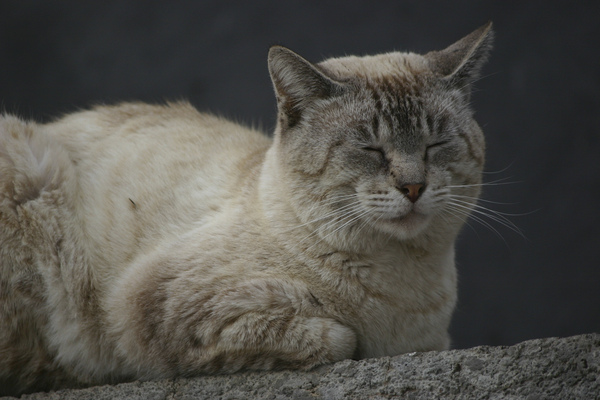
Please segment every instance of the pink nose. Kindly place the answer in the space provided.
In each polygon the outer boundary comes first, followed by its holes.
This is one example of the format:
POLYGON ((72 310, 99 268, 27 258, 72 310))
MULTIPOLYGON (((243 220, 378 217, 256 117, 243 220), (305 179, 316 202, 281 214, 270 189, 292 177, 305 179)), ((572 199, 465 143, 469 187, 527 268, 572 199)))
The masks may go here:
POLYGON ((414 184, 405 184, 401 186, 399 190, 413 203, 417 201, 425 189, 425 183, 416 183, 414 184))

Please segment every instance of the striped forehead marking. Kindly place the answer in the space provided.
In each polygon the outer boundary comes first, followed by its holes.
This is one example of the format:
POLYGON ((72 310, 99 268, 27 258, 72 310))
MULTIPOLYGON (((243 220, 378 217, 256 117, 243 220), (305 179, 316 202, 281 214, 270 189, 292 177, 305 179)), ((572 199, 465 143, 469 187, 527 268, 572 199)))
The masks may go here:
POLYGON ((417 85, 398 79, 387 78, 367 83, 366 89, 374 104, 375 110, 371 123, 372 132, 375 137, 382 140, 390 140, 407 151, 413 151, 420 147, 422 140, 422 130, 427 124, 423 103, 417 85))

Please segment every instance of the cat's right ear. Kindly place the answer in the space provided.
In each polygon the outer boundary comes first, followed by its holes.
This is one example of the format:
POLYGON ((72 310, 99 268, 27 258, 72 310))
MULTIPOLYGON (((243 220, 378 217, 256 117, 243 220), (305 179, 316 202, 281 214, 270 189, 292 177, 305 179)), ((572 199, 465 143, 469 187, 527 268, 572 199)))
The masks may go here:
POLYGON ((273 83, 277 99, 279 114, 279 119, 282 129, 290 128, 298 124, 306 108, 316 99, 323 99, 334 95, 341 90, 340 85, 328 77, 315 66, 300 56, 288 49, 280 46, 274 46, 269 49, 268 62, 269 72, 273 83))
POLYGON ((425 57, 429 62, 431 67, 434 72, 442 76, 450 85, 463 91, 468 98, 471 90, 471 86, 479 77, 481 69, 488 57, 491 49, 494 36, 492 28, 492 22, 490 21, 473 32, 441 51, 434 51, 426 54, 425 57))

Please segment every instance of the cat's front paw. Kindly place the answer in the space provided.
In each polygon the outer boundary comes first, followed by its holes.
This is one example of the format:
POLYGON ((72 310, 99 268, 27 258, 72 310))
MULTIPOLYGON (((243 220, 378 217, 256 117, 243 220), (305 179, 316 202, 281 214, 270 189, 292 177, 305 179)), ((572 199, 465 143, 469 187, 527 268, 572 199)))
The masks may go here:
POLYGON ((326 363, 336 362, 346 359, 352 358, 356 349, 357 341, 356 335, 352 329, 330 318, 318 318, 317 317, 309 319, 309 324, 316 324, 320 325, 322 334, 322 344, 327 350, 324 355, 327 360, 322 360, 326 363))

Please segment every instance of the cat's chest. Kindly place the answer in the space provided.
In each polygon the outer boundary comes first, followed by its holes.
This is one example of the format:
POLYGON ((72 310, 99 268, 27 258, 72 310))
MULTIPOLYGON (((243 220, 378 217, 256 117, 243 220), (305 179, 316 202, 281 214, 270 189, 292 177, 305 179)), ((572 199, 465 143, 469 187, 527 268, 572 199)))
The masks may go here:
POLYGON ((395 355, 409 351, 442 349, 447 346, 447 329, 456 300, 456 279, 452 253, 444 257, 435 257, 435 266, 433 260, 417 260, 406 257, 395 259, 389 257, 357 260, 343 262, 340 277, 346 284, 337 286, 342 298, 339 318, 345 320, 357 333, 359 338, 358 355, 362 358, 395 355))

